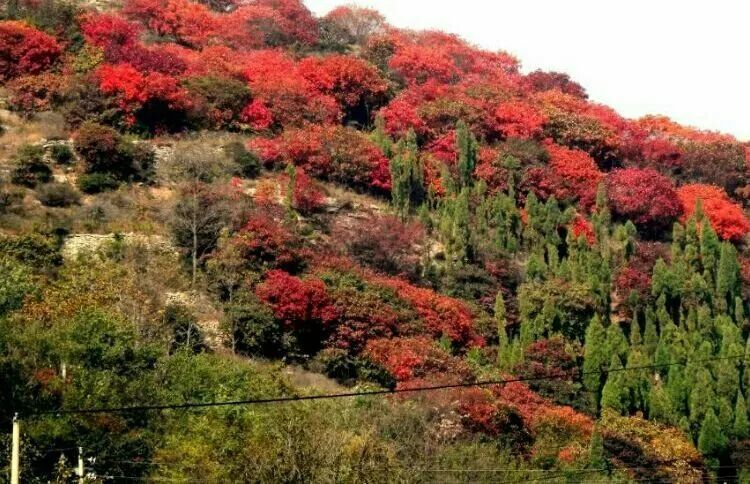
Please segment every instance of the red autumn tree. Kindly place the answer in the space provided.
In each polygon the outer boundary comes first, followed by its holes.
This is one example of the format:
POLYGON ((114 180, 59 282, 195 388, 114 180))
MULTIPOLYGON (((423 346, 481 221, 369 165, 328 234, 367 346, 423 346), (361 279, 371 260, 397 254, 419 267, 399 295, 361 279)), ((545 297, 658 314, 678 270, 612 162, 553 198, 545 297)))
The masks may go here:
POLYGON ((64 89, 66 85, 66 78, 63 76, 47 72, 36 75, 18 77, 6 85, 10 91, 9 104, 12 109, 28 115, 34 112, 50 110, 55 102, 61 100, 63 96, 64 89))
POLYGON ((217 36, 228 46, 241 51, 279 45, 284 43, 289 34, 284 31, 285 20, 279 12, 269 7, 252 4, 243 6, 227 14, 217 17, 217 36))
POLYGON ((584 88, 579 84, 571 80, 568 74, 557 72, 550 72, 537 70, 530 73, 526 76, 526 80, 530 87, 534 91, 541 92, 556 89, 566 94, 584 99, 588 97, 584 88))
POLYGON ((426 337, 419 337, 384 339, 376 339, 369 342, 366 347, 364 353, 369 359, 386 369, 398 382, 403 382, 418 378, 423 378, 428 376, 446 374, 451 375, 467 373, 465 364, 459 359, 454 357, 438 346, 436 342, 426 337))
POLYGON ((133 124, 139 119, 149 124, 158 125, 169 123, 168 119, 158 117, 159 113, 163 116, 173 112, 184 112, 192 106, 188 93, 174 77, 155 72, 143 74, 129 64, 123 64, 113 65, 105 64, 96 71, 100 90, 105 94, 115 96, 128 124, 133 124), (140 116, 145 109, 150 109, 147 116, 140 116))
POLYGON ((546 147, 550 157, 549 166, 527 170, 525 183, 529 185, 540 197, 547 198, 554 195, 558 200, 578 200, 582 208, 587 209, 593 206, 596 196, 597 187, 603 176, 590 156, 581 150, 567 148, 549 143, 546 147))
POLYGON ((302 168, 296 168, 292 190, 292 204, 295 209, 303 214, 309 215, 321 209, 325 202, 325 196, 315 182, 302 168))
POLYGON ((623 219, 629 219, 634 223, 649 230, 657 231, 669 228, 674 221, 678 218, 682 210, 671 180, 653 169, 628 168, 615 170, 607 175, 606 180, 607 192, 613 214, 623 219))
POLYGON ((320 280, 315 278, 301 279, 281 270, 272 270, 267 273, 265 279, 255 290, 256 295, 262 300, 271 306, 277 319, 281 321, 287 328, 296 329, 311 325, 322 325, 336 317, 326 290, 325 284, 320 280))
POLYGON ((572 232, 575 237, 584 237, 589 245, 595 244, 596 240, 596 235, 592 223, 588 220, 579 214, 577 214, 572 223, 570 228, 572 232))
POLYGON ((301 258, 299 252, 299 242, 292 232, 267 214, 261 213, 255 213, 249 219, 243 228, 238 232, 233 241, 238 247, 243 258, 252 266, 258 268, 283 268, 292 269, 297 267, 301 258))
POLYGON ((354 187, 386 190, 390 189, 390 173, 387 160, 380 149, 361 132, 353 129, 340 126, 310 126, 304 129, 290 130, 285 132, 282 138, 283 159, 287 162, 303 168, 312 176, 327 179, 354 187))
POLYGON ((324 18, 346 31, 353 41, 359 44, 363 44, 370 36, 383 33, 387 27, 385 19, 377 10, 350 5, 338 7, 330 11, 324 18))
POLYGON ((342 114, 335 99, 331 96, 320 93, 299 73, 296 62, 287 54, 279 50, 262 50, 249 53, 244 57, 245 65, 244 74, 253 93, 254 98, 260 101, 270 112, 273 120, 272 127, 278 129, 289 127, 299 127, 308 123, 321 124, 338 122, 342 114))
POLYGON ((317 22, 313 15, 301 0, 255 0, 255 4, 262 7, 267 7, 277 11, 284 20, 283 29, 289 36, 290 42, 297 42, 303 44, 313 44, 317 39, 317 22))
POLYGON ((52 67, 61 55, 62 50, 55 38, 20 21, 0 21, 0 80, 6 80, 27 74, 38 74, 52 67))
POLYGON ((217 32, 216 17, 205 5, 187 0, 128 0, 123 9, 123 13, 142 23, 150 30, 161 36, 169 37, 182 44, 194 47, 201 47, 207 45, 209 41, 217 32))
POLYGON ((407 301, 413 306, 424 322, 425 329, 435 338, 446 337, 459 346, 463 347, 484 345, 484 340, 476 331, 474 327, 474 319, 472 313, 466 304, 459 300, 439 294, 429 289, 417 287, 403 280, 397 278, 377 277, 373 276, 372 282, 394 289, 402 299, 407 301))
POLYGON ((750 231, 750 222, 741 207, 730 200, 725 191, 715 185, 691 184, 680 187, 677 191, 677 195, 684 211, 683 220, 693 216, 697 201, 701 199, 702 209, 718 236, 725 240, 739 241, 750 231))
POLYGON ((459 78, 460 73, 448 51, 433 46, 407 45, 399 49, 390 60, 389 67, 409 84, 423 84, 429 81, 444 83, 456 82, 459 78))
POLYGON ((511 101, 500 105, 494 112, 495 117, 498 124, 498 130, 503 137, 511 137, 530 138, 539 136, 542 132, 543 125, 546 121, 546 117, 536 109, 525 103, 518 101, 511 101))
POLYGON ((371 111, 381 102, 387 90, 387 84, 375 66, 363 60, 350 56, 335 55, 322 58, 309 57, 301 61, 299 65, 299 70, 301 74, 315 89, 324 94, 332 96, 338 101, 342 109, 352 117, 357 115, 356 110, 363 111, 364 116, 360 115, 357 120, 367 122, 371 111))

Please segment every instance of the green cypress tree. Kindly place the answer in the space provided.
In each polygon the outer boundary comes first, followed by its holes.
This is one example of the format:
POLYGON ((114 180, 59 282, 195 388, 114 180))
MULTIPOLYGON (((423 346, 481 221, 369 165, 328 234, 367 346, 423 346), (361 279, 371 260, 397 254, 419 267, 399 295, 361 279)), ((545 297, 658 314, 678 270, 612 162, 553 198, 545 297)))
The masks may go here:
POLYGON ((735 298, 739 296, 740 280, 740 265, 737 258, 737 252, 733 245, 729 242, 725 242, 721 245, 721 249, 716 280, 717 309, 722 312, 727 312, 733 308, 735 298))
POLYGON ((637 320, 635 314, 630 326, 630 344, 631 348, 634 347, 641 346, 643 342, 642 340, 640 327, 637 320))
POLYGON ((606 348, 608 355, 616 355, 620 358, 626 357, 629 347, 629 345, 620 325, 616 323, 611 323, 607 328, 606 333, 607 337, 606 348))
POLYGON ((393 156, 394 143, 390 136, 386 131, 385 126, 385 122, 382 116, 378 115, 375 120, 375 127, 369 138, 379 147, 386 158, 391 159, 393 156))
POLYGON ((653 420, 667 424, 672 425, 674 424, 677 416, 672 405, 672 401, 660 381, 651 385, 648 398, 649 405, 648 412, 648 416, 649 420, 653 420))
POLYGON ((419 156, 416 135, 411 129, 404 138, 393 149, 394 153, 390 161, 390 167, 392 183, 391 191, 392 203, 397 213, 404 219, 412 210, 422 204, 425 196, 424 189, 424 174, 419 156))
POLYGON ((732 434, 735 439, 740 440, 747 439, 750 435, 750 422, 748 418, 747 408, 745 399, 741 391, 738 391, 735 404, 734 415, 733 430, 732 434))
POLYGON ((597 426, 595 427, 590 440, 588 452, 588 469, 596 469, 604 471, 608 470, 608 463, 605 454, 603 438, 597 426))
POLYGON ((656 327, 655 320, 655 315, 652 309, 650 307, 645 310, 645 326, 643 339, 646 352, 649 357, 653 358, 659 343, 659 338, 656 327))
POLYGON ((673 408, 676 415, 687 414, 688 412, 688 404, 689 390, 684 373, 684 367, 675 365, 669 368, 666 389, 668 395, 671 403, 671 408, 673 408))
POLYGON ((727 445, 727 438, 723 433, 718 419, 713 410, 709 408, 702 422, 698 439, 698 448, 704 455, 711 456, 716 456, 721 454, 725 449, 727 445))
POLYGON ((723 397, 719 397, 716 406, 718 410, 717 415, 723 435, 728 437, 732 435, 733 431, 733 426, 735 418, 733 406, 729 400, 723 397))
POLYGON ((457 123, 456 132, 456 139, 458 158, 458 164, 457 162, 459 180, 458 187, 467 187, 472 185, 474 177, 474 171, 477 164, 478 154, 478 144, 476 139, 465 122, 462 120, 457 123))
POLYGON ((616 371, 623 368, 620 358, 615 354, 613 354, 606 382, 602 390, 601 399, 601 408, 609 408, 621 414, 625 413, 628 407, 627 400, 628 400, 627 389, 624 384, 623 379, 623 371, 616 371))
POLYGON ((602 376, 600 373, 605 367, 607 363, 608 357, 606 346, 606 332, 601 323, 599 316, 595 315, 592 319, 587 328, 585 335, 584 357, 583 368, 583 382, 585 387, 596 395, 595 399, 598 400, 598 395, 601 386, 602 376))
MULTIPOLYGON (((650 378, 649 369, 626 371, 623 376, 623 382, 629 394, 630 411, 638 410, 647 411, 650 386, 650 378)), ((626 366, 628 368, 636 368, 648 366, 649 361, 638 346, 630 348, 628 355, 626 366)))
MULTIPOLYGON (((696 423, 700 423, 705 416, 707 411, 712 407, 715 401, 714 381, 709 371, 705 368, 699 368, 695 373, 693 381, 688 384, 689 392, 689 409, 691 422, 696 423)), ((686 367, 686 375, 691 375, 692 372, 686 367)))
POLYGON ((497 327, 498 337, 498 363, 502 368, 507 369, 505 365, 508 361, 510 355, 508 354, 510 349, 506 327, 506 311, 504 299, 502 291, 498 291, 495 301, 494 310, 494 315, 497 327))
POLYGON ((716 233, 711 226, 708 220, 704 219, 701 226, 700 235, 700 252, 702 265, 703 269, 707 271, 712 275, 716 274, 717 267, 720 256, 721 248, 721 244, 716 233))

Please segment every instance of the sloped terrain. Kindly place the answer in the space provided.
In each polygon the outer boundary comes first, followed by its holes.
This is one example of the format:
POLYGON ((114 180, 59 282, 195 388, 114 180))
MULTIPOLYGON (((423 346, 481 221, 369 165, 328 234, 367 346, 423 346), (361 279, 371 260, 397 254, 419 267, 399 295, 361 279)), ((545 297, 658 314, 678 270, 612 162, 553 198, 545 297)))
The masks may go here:
POLYGON ((448 33, 398 30, 373 10, 344 6, 316 19, 299 0, 127 0, 123 4, 20 1, 6 4, 0 24, 0 75, 5 110, 0 113, 0 373, 0 415, 8 422, 19 411, 23 423, 22 476, 31 482, 68 482, 78 447, 84 447, 91 481, 111 482, 155 479, 208 482, 321 482, 676 481, 747 478, 744 451, 750 437, 747 404, 750 374, 745 367, 750 260, 747 248, 750 146, 731 136, 679 125, 660 115, 631 120, 587 98, 585 89, 561 72, 523 72, 511 53, 483 51, 448 33), (134 407, 276 399, 393 389, 393 394, 158 411, 134 407))

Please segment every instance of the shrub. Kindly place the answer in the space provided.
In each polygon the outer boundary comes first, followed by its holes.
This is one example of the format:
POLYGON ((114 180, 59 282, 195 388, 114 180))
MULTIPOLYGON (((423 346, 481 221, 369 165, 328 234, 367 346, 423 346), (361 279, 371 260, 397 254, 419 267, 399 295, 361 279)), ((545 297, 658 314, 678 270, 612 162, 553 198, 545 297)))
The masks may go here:
POLYGON ((261 166, 261 160, 255 153, 250 151, 240 142, 235 141, 227 144, 223 148, 228 157, 235 162, 238 166, 240 174, 248 178, 255 178, 260 174, 261 166))
POLYGON ((94 194, 116 189, 119 185, 119 181, 109 174, 103 173, 92 173, 90 174, 83 174, 78 177, 77 184, 79 189, 83 192, 89 194, 94 194))
POLYGON ((750 230, 750 222, 741 207, 730 199, 724 190, 717 186, 698 184, 691 184, 680 187, 676 193, 684 211, 684 219, 691 217, 694 212, 697 200, 701 200, 703 211, 719 237, 723 239, 737 241, 743 238, 750 230))
POLYGON ((58 183, 54 182, 45 184, 39 187, 37 191, 37 197, 43 205, 51 207, 66 207, 78 203, 80 199, 80 194, 74 187, 67 183, 58 183))
POLYGON ((60 254, 58 242, 55 239, 36 233, 13 237, 0 236, 0 257, 8 257, 28 266, 32 268, 38 269, 50 267, 58 265, 63 262, 60 254))
POLYGON ((207 76, 202 77, 194 77, 183 81, 183 85, 193 97, 194 103, 191 115, 194 119, 194 124, 218 129, 235 127, 241 112, 251 99, 250 91, 246 84, 235 79, 207 76))
POLYGON ((68 164, 74 161, 75 156, 72 149, 68 145, 64 144, 54 144, 50 149, 50 156, 55 163, 63 165, 68 164))
POLYGON ((88 174, 97 173, 106 173, 119 180, 130 179, 138 181, 148 181, 153 175, 153 168, 155 157, 152 147, 145 143, 133 143, 124 139, 112 128, 88 121, 81 126, 75 136, 74 145, 83 162, 84 172, 88 174))
POLYGON ((241 301, 230 306, 226 313, 226 319, 225 324, 232 338, 232 344, 233 350, 242 354, 270 357, 282 356, 284 352, 282 346, 283 340, 282 327, 275 321, 273 313, 269 307, 264 305, 252 295, 245 301, 241 301))
POLYGON ((62 51, 60 46, 54 38, 22 22, 16 21, 2 21, 0 25, 0 80, 7 80, 25 74, 37 74, 51 67, 58 59, 62 51))
POLYGON ((653 169, 626 168, 614 171, 608 174, 606 180, 607 192, 613 213, 621 218, 630 220, 641 227, 658 231, 670 227, 680 214, 682 210, 671 180, 653 169))
POLYGON ((110 172, 116 167, 119 161, 118 148, 121 142, 121 136, 112 128, 91 122, 87 122, 81 126, 75 136, 74 143, 75 148, 84 163, 84 171, 88 173, 103 172, 110 172))
POLYGON ((52 172, 50 168, 44 160, 44 151, 40 146, 32 145, 24 145, 19 150, 15 159, 15 166, 11 173, 11 182, 28 187, 33 187, 40 183, 45 183, 51 180, 52 176, 52 172))

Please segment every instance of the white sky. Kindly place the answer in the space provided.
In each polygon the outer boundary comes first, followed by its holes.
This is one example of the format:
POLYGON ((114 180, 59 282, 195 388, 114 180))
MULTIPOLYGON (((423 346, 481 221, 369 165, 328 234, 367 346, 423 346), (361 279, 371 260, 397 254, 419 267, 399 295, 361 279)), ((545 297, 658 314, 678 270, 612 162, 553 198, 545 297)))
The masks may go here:
POLYGON ((665 114, 680 123, 733 134, 742 140, 750 140, 750 1, 739 0, 451 0, 304 0, 308 7, 319 16, 344 3, 354 4, 378 9, 393 26, 417 29, 438 29, 457 34, 470 42, 489 50, 506 50, 519 58, 525 73, 538 68, 565 72, 586 88, 592 100, 612 106, 626 117, 638 117, 645 114, 665 114))

